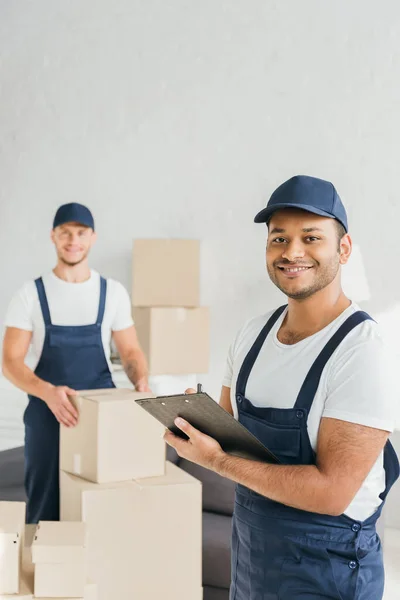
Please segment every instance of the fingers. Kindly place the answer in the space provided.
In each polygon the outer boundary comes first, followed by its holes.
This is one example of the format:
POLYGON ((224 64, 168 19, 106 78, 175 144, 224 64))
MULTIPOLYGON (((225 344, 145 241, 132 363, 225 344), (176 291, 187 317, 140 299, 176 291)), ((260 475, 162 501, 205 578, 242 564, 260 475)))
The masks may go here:
POLYGON ((71 401, 67 396, 75 396, 79 393, 77 391, 67 386, 62 386, 59 388, 62 393, 62 402, 63 406, 67 409, 74 419, 74 425, 76 425, 78 417, 78 413, 75 407, 71 401))
POLYGON ((185 394, 193 394, 197 393, 195 389, 191 388, 189 388, 185 390, 185 394))
POLYGON ((181 438, 177 436, 169 430, 166 430, 164 436, 164 440, 167 444, 175 449, 179 456, 183 456, 185 449, 190 442, 181 438))
POLYGON ((69 403, 63 403, 60 407, 59 413, 61 416, 63 420, 63 422, 65 422, 70 426, 75 426, 77 423, 77 418, 72 412, 72 405, 69 403))
POLYGON ((66 386, 63 387, 63 388, 66 393, 67 394, 73 396, 77 395, 78 393, 77 391, 73 389, 66 386))
POLYGON ((61 409, 54 413, 56 418, 57 418, 58 422, 68 428, 74 426, 72 422, 72 421, 71 417, 69 417, 67 412, 61 409))
POLYGON ((197 430, 185 420, 180 417, 177 417, 174 422, 177 427, 181 430, 190 438, 192 438, 196 436, 197 430))
POLYGON ((63 413, 70 421, 72 425, 76 425, 76 424, 78 420, 78 414, 77 412, 69 400, 67 400, 62 402, 61 410, 63 413))

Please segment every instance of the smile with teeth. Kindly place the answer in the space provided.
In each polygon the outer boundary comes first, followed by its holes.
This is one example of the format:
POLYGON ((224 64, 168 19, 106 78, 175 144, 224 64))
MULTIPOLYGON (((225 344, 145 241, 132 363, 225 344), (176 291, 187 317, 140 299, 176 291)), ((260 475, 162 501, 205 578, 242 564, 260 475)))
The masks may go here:
POLYGON ((301 271, 307 270, 311 268, 312 267, 280 267, 278 268, 288 273, 295 273, 301 271))

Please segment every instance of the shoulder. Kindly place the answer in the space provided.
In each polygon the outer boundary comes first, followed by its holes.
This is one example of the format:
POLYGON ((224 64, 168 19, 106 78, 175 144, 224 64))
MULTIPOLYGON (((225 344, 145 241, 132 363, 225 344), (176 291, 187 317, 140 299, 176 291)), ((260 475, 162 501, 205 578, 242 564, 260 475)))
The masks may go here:
POLYGON ((26 281, 14 294, 13 300, 18 300, 22 301, 26 304, 30 304, 37 299, 37 290, 35 280, 26 281))
MULTIPOLYGON (((360 354, 358 355, 368 354, 376 352, 380 354, 385 352, 386 346, 382 330, 377 322, 372 319, 367 319, 355 327, 345 338, 339 347, 341 355, 346 354, 360 354)), ((352 315, 360 309, 357 305, 353 305, 352 315)))
POLYGON ((120 282, 112 278, 106 278, 107 286, 107 306, 112 307, 118 312, 122 310, 126 311, 128 306, 130 311, 131 301, 127 290, 124 285, 120 282))
POLYGON ((119 297, 128 293, 126 287, 120 282, 119 281, 112 278, 103 278, 106 279, 107 285, 107 292, 117 297, 119 297))
MULTIPOLYGON (((352 372, 353 375, 359 375, 368 379, 375 378, 379 373, 383 376, 388 370, 388 366, 390 362, 390 354, 389 349, 382 331, 378 323, 373 320, 368 319, 355 327, 345 338, 339 346, 332 358, 331 371, 333 378, 338 377, 340 373, 348 373, 352 372)), ((353 313, 359 308, 355 306, 353 313)))

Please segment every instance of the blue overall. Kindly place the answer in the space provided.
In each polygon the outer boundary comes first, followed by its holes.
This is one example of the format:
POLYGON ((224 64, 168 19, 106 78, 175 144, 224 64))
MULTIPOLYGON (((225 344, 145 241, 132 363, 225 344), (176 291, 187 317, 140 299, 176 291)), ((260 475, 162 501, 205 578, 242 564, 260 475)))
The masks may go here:
MULTIPOLYGON (((386 487, 381 495, 382 503, 374 514, 363 522, 355 521, 343 514, 337 517, 303 511, 272 501, 241 485, 237 485, 233 523, 232 550, 232 581, 229 600, 381 600, 383 594, 384 576, 381 543, 375 527, 388 492, 399 475, 399 462, 391 443, 387 442, 384 452, 384 464, 386 476, 386 487)), ((266 408, 255 407, 246 397, 246 386, 253 366, 268 334, 286 306, 282 306, 275 312, 264 327, 244 360, 237 379, 236 393, 239 421, 246 427, 285 464, 316 464, 316 456, 311 446, 307 428, 307 420, 324 367, 334 351, 349 332, 363 321, 372 318, 360 310, 349 317, 328 342, 315 361, 307 375, 292 409, 266 408)))
MULTIPOLYGON (((109 388, 114 386, 104 351, 101 332, 106 300, 107 284, 106 279, 100 278, 100 296, 98 313, 96 323, 82 326, 61 326, 52 324, 46 295, 42 279, 35 280, 45 326, 45 338, 41 356, 35 372, 38 377, 56 386, 67 386, 75 390, 109 388)), ((36 523, 40 520, 59 521, 59 423, 43 400, 29 395, 29 401, 24 414, 25 436, 25 487, 27 498, 27 523, 36 523)))

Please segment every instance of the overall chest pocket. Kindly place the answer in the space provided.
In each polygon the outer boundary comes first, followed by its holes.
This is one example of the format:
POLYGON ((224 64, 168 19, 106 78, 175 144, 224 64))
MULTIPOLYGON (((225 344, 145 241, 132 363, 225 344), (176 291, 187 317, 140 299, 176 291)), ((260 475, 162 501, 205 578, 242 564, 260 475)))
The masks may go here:
POLYGON ((78 334, 70 335, 52 330, 49 334, 49 345, 53 348, 74 348, 77 350, 84 348, 93 347, 99 345, 99 334, 96 332, 79 332, 78 334))
POLYGON ((301 444, 301 433, 299 427, 294 427, 282 426, 268 422, 258 417, 253 416, 248 413, 241 412, 239 420, 256 438, 283 462, 294 462, 300 458, 301 444))

